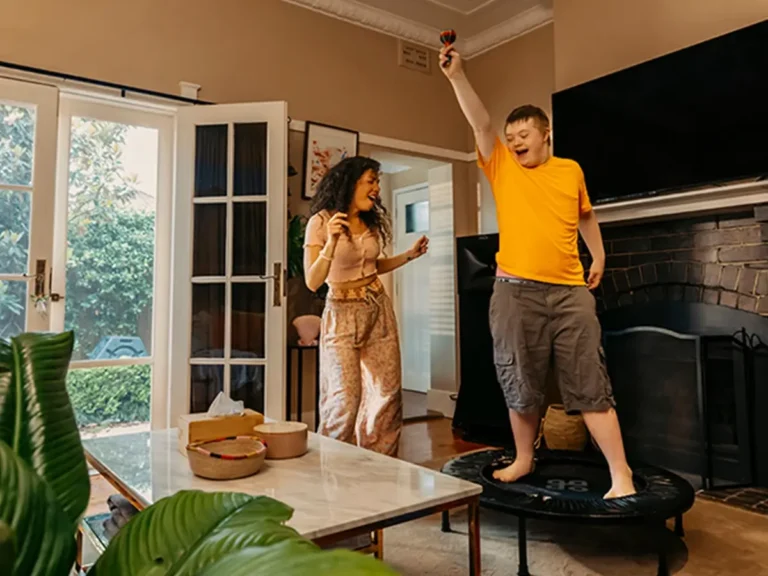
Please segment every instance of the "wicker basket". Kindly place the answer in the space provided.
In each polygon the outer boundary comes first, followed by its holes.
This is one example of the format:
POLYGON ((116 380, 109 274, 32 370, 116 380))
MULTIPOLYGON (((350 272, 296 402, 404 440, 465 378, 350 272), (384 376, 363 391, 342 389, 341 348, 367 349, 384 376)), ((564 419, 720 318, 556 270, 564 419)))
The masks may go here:
POLYGON ((581 415, 567 415, 563 404, 550 404, 541 423, 537 446, 540 444, 542 437, 548 449, 557 450, 583 451, 587 443, 587 430, 581 415))
POLYGON ((266 444, 254 436, 238 436, 226 438, 196 442, 186 446, 188 459, 192 472, 196 475, 204 478, 216 480, 229 480, 247 477, 256 474, 263 464, 267 451, 266 444))

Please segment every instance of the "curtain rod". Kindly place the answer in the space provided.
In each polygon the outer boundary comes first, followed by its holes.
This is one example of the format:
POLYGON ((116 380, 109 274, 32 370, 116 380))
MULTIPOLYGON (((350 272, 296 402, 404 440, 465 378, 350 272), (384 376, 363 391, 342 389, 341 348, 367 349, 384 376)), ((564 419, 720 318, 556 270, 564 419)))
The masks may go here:
POLYGON ((18 71, 88 84, 111 89, 119 90, 122 97, 126 97, 126 93, 129 92, 158 98, 199 105, 207 105, 212 103, 210 102, 155 91, 123 85, 106 81, 97 80, 85 77, 42 69, 3 61, 0 61, 0 68, 6 68, 18 71))

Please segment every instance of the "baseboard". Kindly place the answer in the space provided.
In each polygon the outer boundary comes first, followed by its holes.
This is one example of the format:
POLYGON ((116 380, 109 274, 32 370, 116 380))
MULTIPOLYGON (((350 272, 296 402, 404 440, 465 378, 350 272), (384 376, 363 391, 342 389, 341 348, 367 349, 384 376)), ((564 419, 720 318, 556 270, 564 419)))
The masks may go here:
POLYGON ((427 409, 440 413, 447 418, 452 418, 455 410, 455 401, 453 397, 456 393, 450 391, 430 389, 427 393, 427 409))

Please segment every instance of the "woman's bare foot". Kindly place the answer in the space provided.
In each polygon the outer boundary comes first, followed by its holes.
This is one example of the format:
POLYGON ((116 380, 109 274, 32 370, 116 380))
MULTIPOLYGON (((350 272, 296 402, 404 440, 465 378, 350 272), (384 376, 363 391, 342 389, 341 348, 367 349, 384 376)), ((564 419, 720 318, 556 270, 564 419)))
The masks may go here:
POLYGON ((610 490, 604 495, 604 499, 611 499, 634 495, 636 492, 633 482, 633 475, 631 470, 628 466, 623 473, 612 474, 612 485, 610 490))
POLYGON ((516 458, 512 464, 502 469, 493 472, 493 477, 502 482, 509 483, 514 482, 533 472, 535 466, 533 458, 516 458))

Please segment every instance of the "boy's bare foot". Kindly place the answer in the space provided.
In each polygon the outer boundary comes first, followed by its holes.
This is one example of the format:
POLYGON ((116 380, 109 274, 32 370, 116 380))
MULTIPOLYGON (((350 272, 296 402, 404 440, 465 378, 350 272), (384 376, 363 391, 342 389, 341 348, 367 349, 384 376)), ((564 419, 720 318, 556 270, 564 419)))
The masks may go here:
POLYGON ((611 499, 634 495, 636 492, 633 482, 633 477, 631 469, 627 467, 625 472, 622 473, 612 474, 612 485, 610 490, 604 495, 604 499, 611 499))
POLYGON ((507 483, 514 482, 533 472, 535 465, 533 459, 522 458, 516 458, 512 464, 502 469, 493 472, 493 477, 499 481, 507 483))

